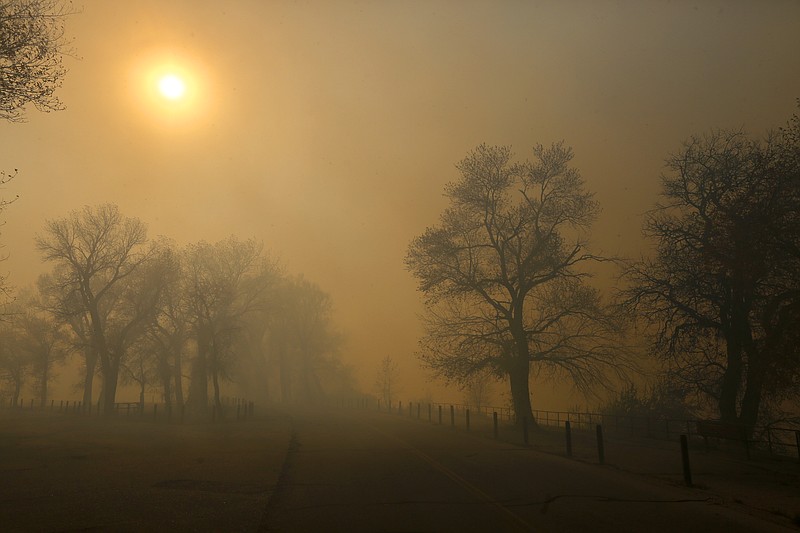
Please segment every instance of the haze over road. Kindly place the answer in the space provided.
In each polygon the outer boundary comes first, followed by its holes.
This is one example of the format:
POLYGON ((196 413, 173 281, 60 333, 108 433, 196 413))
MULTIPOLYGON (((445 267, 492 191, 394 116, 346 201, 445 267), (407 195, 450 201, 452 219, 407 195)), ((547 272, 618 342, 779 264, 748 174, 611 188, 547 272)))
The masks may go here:
POLYGON ((776 525, 725 507, 702 491, 672 486, 620 472, 612 468, 578 462, 505 443, 468 435, 464 432, 369 412, 350 413, 294 415, 294 435, 287 465, 269 505, 263 526, 269 531, 768 531, 782 529, 776 525))

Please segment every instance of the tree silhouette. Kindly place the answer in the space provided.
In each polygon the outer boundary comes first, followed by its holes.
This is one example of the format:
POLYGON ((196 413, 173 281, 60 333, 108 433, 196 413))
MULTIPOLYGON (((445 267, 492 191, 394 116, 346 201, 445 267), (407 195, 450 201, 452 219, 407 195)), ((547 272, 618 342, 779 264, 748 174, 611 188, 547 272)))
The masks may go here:
POLYGON ((63 25, 64 19, 72 12, 58 0, 9 0, 0 3, 0 118, 13 122, 24 121, 25 106, 31 102, 39 111, 50 111, 62 109, 62 105, 55 93, 60 86, 67 69, 62 64, 62 57, 67 51, 63 25))
POLYGON ((516 416, 532 418, 529 384, 532 364, 537 373, 548 373, 551 378, 567 377, 586 393, 603 380, 606 369, 622 373, 628 365, 618 341, 619 323, 602 307, 599 294, 584 283, 588 272, 581 266, 602 259, 589 253, 581 236, 595 218, 598 208, 591 194, 585 191, 578 170, 570 166, 573 152, 561 143, 533 148, 534 162, 512 163, 511 149, 481 145, 457 165, 461 178, 445 187, 451 205, 443 212, 439 226, 430 228, 410 244, 405 264, 419 281, 419 290, 425 294, 428 308, 425 318, 426 335, 421 341, 423 361, 440 376, 465 385, 470 377, 487 369, 499 376, 508 376, 516 416))
POLYGON ((685 142, 681 151, 668 159, 660 203, 647 215, 643 232, 658 245, 656 255, 630 264, 625 276, 631 285, 625 292, 626 304, 641 314, 655 329, 653 348, 669 365, 673 375, 716 404, 720 419, 753 427, 765 402, 775 404, 798 387, 800 372, 798 326, 800 319, 800 169, 796 140, 784 135, 771 135, 762 141, 748 139, 743 133, 720 131, 701 138, 694 137, 685 142))

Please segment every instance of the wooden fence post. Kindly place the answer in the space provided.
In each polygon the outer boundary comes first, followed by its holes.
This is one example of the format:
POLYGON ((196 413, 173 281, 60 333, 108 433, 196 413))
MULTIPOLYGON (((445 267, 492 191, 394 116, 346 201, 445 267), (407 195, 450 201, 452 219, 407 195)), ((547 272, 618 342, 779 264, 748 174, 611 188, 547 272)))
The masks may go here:
POLYGON ((493 435, 496 440, 498 437, 498 415, 496 411, 493 411, 493 435))
POLYGON ((465 414, 466 426, 466 430, 469 431, 470 429, 470 409, 466 407, 465 414))
POLYGON ((451 427, 454 427, 455 425, 455 416, 454 407, 451 403, 450 408, 450 413, 451 427))

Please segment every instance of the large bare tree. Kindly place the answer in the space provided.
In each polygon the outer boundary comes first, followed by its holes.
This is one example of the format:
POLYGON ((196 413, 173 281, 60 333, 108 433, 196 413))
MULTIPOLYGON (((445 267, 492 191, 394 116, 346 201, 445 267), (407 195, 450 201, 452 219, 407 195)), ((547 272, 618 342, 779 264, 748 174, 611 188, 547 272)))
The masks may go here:
POLYGON ((632 263, 627 270, 626 302, 654 327, 653 346, 677 378, 714 403, 721 419, 753 428, 765 403, 777 403, 796 390, 800 377, 798 351, 800 312, 800 163, 796 135, 771 135, 763 141, 751 139, 740 132, 719 131, 704 137, 694 137, 685 142, 681 150, 667 160, 667 171, 663 178, 662 201, 645 217, 644 234, 657 244, 657 254, 632 263))
POLYGON ((584 284, 587 263, 601 259, 588 252, 583 235, 599 211, 591 193, 585 190, 579 171, 571 166, 572 150, 560 143, 547 147, 535 146, 533 162, 513 163, 510 148, 480 145, 456 166, 461 178, 447 185, 445 195, 451 200, 439 223, 411 242, 405 263, 419 281, 419 290, 425 295, 428 308, 425 318, 426 335, 421 342, 423 361, 438 375, 464 385, 476 374, 488 370, 509 379, 513 403, 518 419, 532 416, 529 384, 532 370, 552 373, 551 377, 570 377, 575 385, 587 392, 603 381, 604 371, 622 372, 628 365, 618 341, 618 322, 602 307, 598 293, 584 284))
POLYGON ((50 281, 53 285, 49 292, 61 293, 62 301, 70 307, 64 314, 71 315, 74 323, 88 328, 89 352, 99 362, 103 380, 102 404, 107 414, 113 411, 121 359, 124 354, 124 337, 141 321, 140 310, 135 288, 121 291, 122 285, 152 255, 145 245, 147 240, 145 225, 137 219, 123 216, 116 205, 105 204, 72 212, 67 217, 48 221, 43 234, 36 237, 37 246, 44 260, 55 263, 56 269, 50 281))

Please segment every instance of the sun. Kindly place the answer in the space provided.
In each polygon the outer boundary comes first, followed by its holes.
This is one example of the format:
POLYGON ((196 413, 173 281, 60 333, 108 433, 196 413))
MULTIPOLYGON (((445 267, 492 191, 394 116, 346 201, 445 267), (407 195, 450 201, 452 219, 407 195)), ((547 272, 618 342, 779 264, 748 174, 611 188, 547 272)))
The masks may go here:
POLYGON ((182 78, 174 74, 166 74, 158 79, 158 89, 162 96, 170 100, 179 100, 186 94, 186 85, 182 78))
POLYGON ((197 124, 197 120, 208 115, 211 110, 209 94, 212 77, 207 65, 196 57, 179 55, 161 48, 142 52, 131 62, 127 71, 125 87, 129 97, 137 101, 137 108, 144 112, 143 116, 153 120, 153 124, 172 130, 179 129, 197 124))

